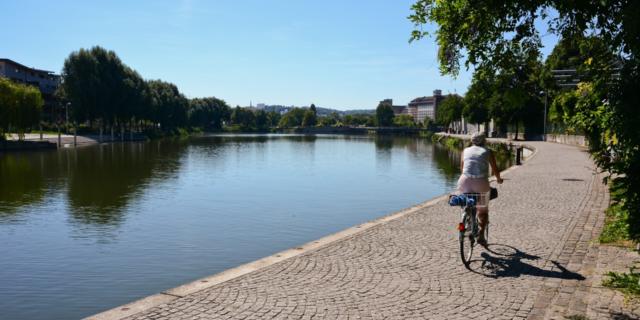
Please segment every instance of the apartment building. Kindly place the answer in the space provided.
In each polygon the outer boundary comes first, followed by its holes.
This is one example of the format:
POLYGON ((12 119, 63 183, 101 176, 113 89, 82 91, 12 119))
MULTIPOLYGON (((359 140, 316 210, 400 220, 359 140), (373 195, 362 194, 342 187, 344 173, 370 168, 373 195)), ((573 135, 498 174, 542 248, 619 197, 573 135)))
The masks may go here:
POLYGON ((429 96, 419 97, 412 100, 408 105, 408 114, 411 114, 416 122, 423 122, 425 118, 429 117, 432 121, 436 119, 437 110, 438 106, 445 98, 442 94, 442 90, 433 90, 433 96, 429 96))
POLYGON ((4 58, 0 58, 0 76, 7 78, 13 81, 31 85, 38 87, 43 95, 52 95, 60 84, 60 76, 50 71, 42 70, 28 67, 9 59, 4 58))

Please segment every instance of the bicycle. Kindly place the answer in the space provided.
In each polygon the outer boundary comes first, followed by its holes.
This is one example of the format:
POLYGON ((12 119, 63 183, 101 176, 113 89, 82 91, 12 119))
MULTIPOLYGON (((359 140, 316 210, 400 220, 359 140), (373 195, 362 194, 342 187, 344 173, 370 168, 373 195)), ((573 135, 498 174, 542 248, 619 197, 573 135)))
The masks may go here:
MULTIPOLYGON (((487 206, 489 201, 497 196, 497 192, 495 193, 495 197, 492 197, 494 192, 488 192, 484 193, 465 193, 458 195, 450 195, 449 202, 450 206, 459 206, 463 208, 460 222, 458 225, 460 249, 460 253, 463 264, 468 267, 472 257, 474 248, 478 241, 477 240, 479 236, 479 225, 477 217, 477 206, 487 206)), ((485 241, 488 241, 489 233, 489 224, 488 221, 484 231, 484 237, 485 241)))

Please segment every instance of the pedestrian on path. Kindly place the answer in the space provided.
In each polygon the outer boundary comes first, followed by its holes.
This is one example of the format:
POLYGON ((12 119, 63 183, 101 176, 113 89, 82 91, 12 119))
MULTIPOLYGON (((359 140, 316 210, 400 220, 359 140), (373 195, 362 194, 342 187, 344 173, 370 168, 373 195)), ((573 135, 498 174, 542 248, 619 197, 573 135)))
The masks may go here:
POLYGON ((480 193, 486 195, 481 199, 485 202, 477 206, 479 227, 479 235, 478 243, 486 247, 486 240, 484 237, 484 231, 488 223, 489 216, 488 203, 488 193, 490 192, 489 173, 489 166, 491 166, 492 171, 496 177, 497 183, 501 184, 503 181, 498 170, 495 157, 491 151, 485 147, 486 137, 484 133, 477 132, 471 137, 472 146, 465 148, 462 153, 461 160, 461 174, 457 186, 458 192, 465 193, 480 193))

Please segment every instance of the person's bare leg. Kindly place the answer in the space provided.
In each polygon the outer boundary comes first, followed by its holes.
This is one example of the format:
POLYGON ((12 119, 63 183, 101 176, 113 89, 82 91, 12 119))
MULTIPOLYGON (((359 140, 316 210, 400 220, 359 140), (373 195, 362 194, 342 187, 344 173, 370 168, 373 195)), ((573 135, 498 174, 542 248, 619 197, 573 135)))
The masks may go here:
POLYGON ((486 227, 489 221, 488 211, 488 207, 479 207, 477 209, 479 228, 479 232, 478 243, 483 244, 481 245, 486 245, 485 232, 486 227))

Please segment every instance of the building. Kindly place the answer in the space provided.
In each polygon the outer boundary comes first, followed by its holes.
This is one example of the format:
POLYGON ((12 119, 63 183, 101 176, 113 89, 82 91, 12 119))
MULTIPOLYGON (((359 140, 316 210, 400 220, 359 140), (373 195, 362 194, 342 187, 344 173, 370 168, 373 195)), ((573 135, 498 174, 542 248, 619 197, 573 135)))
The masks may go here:
POLYGON ((407 113, 413 116, 414 120, 417 122, 423 122, 428 116, 432 121, 436 119, 437 110, 438 106, 445 98, 442 94, 441 90, 433 90, 433 96, 429 96, 419 97, 414 99, 408 104, 407 113))
POLYGON ((42 70, 28 67, 9 59, 4 58, 0 58, 0 76, 7 78, 13 81, 31 85, 38 87, 43 95, 52 95, 60 84, 60 76, 50 71, 42 70))
POLYGON ((407 114, 407 108, 406 106, 398 105, 393 105, 393 100, 391 99, 385 99, 381 101, 380 100, 380 104, 386 104, 392 107, 394 114, 394 116, 402 115, 403 114, 407 114))
POLYGON ((56 105, 54 94, 61 81, 61 77, 53 72, 39 69, 31 68, 9 59, 4 58, 0 58, 0 77, 4 77, 16 82, 34 86, 39 88, 44 100, 43 113, 42 118, 46 121, 50 121, 52 122, 56 120, 54 114, 56 113, 55 109, 56 105))

